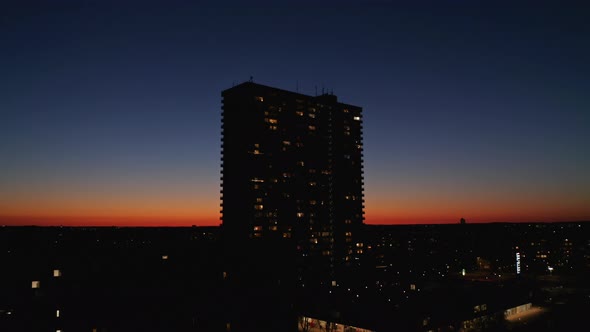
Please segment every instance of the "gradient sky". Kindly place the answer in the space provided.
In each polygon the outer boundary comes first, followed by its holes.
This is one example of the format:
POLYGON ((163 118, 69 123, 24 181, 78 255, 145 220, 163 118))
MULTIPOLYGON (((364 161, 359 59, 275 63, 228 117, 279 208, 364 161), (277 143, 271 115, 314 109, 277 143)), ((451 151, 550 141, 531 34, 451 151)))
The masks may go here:
POLYGON ((462 216, 469 222, 590 220, 590 10, 581 2, 553 1, 410 1, 287 1, 41 1, 2 1, 0 14, 0 224, 79 225, 219 225, 221 91, 253 77, 255 82, 312 95, 323 88, 333 91, 341 101, 363 107, 364 122, 366 223, 457 223, 462 216))

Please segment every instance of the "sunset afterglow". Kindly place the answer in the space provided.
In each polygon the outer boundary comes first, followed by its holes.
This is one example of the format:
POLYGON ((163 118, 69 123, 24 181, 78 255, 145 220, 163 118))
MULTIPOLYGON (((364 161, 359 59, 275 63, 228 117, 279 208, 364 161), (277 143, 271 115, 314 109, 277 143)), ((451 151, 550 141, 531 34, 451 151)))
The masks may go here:
POLYGON ((171 6, 96 3, 65 6, 15 6, 1 24, 2 53, 0 144, 0 225, 220 225, 221 91, 248 80, 312 96, 332 90, 341 102, 362 106, 365 212, 366 224, 457 223, 461 217, 471 222, 577 221, 590 220, 590 132, 588 76, 590 52, 585 31, 586 19, 559 5, 504 8, 489 4, 433 5, 428 10, 412 4, 387 5, 378 1, 366 6, 350 2, 335 9, 325 4, 306 12, 289 5, 265 5, 263 9, 245 3, 236 7, 185 3, 171 6))

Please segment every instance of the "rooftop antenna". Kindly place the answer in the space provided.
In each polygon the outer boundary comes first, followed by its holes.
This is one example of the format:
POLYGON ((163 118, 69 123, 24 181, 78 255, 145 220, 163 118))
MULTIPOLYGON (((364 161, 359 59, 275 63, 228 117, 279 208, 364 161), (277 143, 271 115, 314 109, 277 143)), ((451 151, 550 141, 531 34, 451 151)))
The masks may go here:
POLYGON ((249 82, 253 82, 253 76, 250 76, 249 82))

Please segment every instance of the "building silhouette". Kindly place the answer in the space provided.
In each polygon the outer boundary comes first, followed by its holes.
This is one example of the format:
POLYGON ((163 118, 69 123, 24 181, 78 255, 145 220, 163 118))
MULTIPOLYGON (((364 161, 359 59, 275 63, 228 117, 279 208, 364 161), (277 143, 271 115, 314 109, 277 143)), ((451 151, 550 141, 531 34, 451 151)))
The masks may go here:
MULTIPOLYGON (((334 94, 311 96, 258 84, 251 80, 223 91, 222 132, 222 226, 228 265, 228 283, 235 286, 232 291, 234 304, 240 303, 239 295, 245 283, 260 284, 257 295, 295 292, 295 288, 314 283, 336 285, 346 269, 357 264, 364 249, 361 233, 363 224, 363 176, 362 111, 361 107, 340 103, 334 94)), ((277 310, 282 306, 276 304, 263 310, 277 310)), ((291 307, 295 304, 285 300, 284 306, 291 307)), ((242 329, 259 328, 245 324, 242 329)), ((242 294, 245 302, 248 295, 242 294)))
POLYGON ((223 91, 222 162, 222 221, 224 229, 235 241, 256 238, 280 238, 293 239, 300 253, 306 256, 328 258, 332 265, 354 261, 363 251, 363 243, 357 241, 363 221, 362 108, 338 102, 336 95, 326 94, 314 97, 257 84, 249 81, 223 91))

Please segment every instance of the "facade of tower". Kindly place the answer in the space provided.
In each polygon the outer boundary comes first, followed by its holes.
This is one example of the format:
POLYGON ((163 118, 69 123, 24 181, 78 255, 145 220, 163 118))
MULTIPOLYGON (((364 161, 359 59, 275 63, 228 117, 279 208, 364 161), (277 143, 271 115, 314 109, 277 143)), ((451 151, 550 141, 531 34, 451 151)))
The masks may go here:
POLYGON ((363 244, 359 237, 363 222, 363 171, 362 108, 338 102, 337 97, 331 94, 311 96, 250 82, 246 82, 222 91, 222 229, 232 243, 244 243, 244 241, 269 240, 289 243, 295 248, 297 255, 311 262, 323 262, 328 266, 352 264, 363 253, 363 244))

